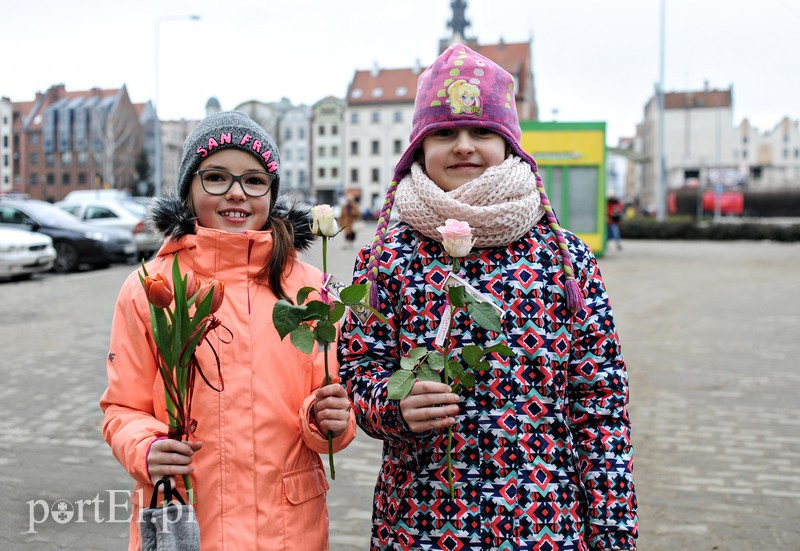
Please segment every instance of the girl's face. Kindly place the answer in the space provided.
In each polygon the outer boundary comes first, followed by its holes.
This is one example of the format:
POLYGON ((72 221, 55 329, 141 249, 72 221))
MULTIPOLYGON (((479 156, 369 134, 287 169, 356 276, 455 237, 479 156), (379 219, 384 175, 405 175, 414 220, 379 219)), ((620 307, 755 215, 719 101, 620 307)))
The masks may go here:
MULTIPOLYGON (((269 191, 262 197, 252 197, 245 194, 242 181, 234 181, 231 187, 223 195, 212 195, 204 190, 199 174, 195 174, 191 183, 189 198, 189 205, 201 226, 231 232, 257 231, 262 229, 267 221, 271 204, 271 195, 269 191)), ((200 163, 198 170, 211 169, 220 169, 237 176, 246 173, 258 173, 251 182, 256 182, 266 174, 263 166, 253 155, 237 149, 225 149, 214 153, 200 163)), ((219 184, 219 174, 207 176, 207 186, 219 184), (213 184, 211 178, 215 179, 213 184)), ((249 181, 245 176, 244 181, 249 181)))
POLYGON ((430 179, 445 191, 451 191, 483 174, 487 168, 501 164, 506 158, 506 142, 500 135, 482 127, 443 128, 432 132, 423 139, 422 146, 425 171, 430 179))

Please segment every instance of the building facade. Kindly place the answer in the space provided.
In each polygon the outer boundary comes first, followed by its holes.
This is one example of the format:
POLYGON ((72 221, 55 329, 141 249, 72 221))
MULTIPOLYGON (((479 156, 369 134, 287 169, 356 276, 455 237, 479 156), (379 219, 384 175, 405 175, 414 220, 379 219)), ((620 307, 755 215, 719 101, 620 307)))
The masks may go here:
POLYGON ((317 101, 312 107, 311 138, 310 154, 311 158, 310 181, 311 190, 317 204, 327 204, 334 205, 340 202, 341 195, 345 192, 343 176, 344 172, 344 139, 345 101, 339 98, 330 96, 317 101))
POLYGON ((67 92, 64 85, 54 85, 46 93, 37 93, 34 102, 12 102, 13 118, 12 126, 14 154, 12 165, 12 191, 27 194, 34 198, 57 202, 73 189, 112 188, 135 192, 137 180, 137 160, 143 153, 143 132, 137 109, 130 101, 125 86, 119 89, 67 92))
POLYGON ((15 153, 13 127, 13 107, 9 98, 4 97, 0 99, 0 193, 8 193, 12 191, 13 174, 12 169, 15 153))

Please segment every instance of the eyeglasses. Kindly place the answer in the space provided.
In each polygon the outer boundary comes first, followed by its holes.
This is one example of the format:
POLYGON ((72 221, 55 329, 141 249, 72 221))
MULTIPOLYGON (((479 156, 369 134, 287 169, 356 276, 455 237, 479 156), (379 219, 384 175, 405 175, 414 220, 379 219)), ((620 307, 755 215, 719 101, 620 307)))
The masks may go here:
POLYGON ((223 195, 229 192, 235 182, 239 182, 244 193, 250 197, 261 197, 269 193, 272 184, 275 179, 275 175, 264 172, 256 171, 252 171, 237 175, 222 169, 214 169, 202 169, 194 173, 200 177, 202 186, 206 193, 213 195, 223 195))

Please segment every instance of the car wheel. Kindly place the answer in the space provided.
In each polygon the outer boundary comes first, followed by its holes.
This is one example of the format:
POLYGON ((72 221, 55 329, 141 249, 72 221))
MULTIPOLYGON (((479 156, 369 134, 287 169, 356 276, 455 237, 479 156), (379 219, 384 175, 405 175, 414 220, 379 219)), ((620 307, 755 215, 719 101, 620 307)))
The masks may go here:
POLYGON ((78 265, 78 253, 76 249, 72 244, 65 242, 58 242, 55 245, 57 255, 54 263, 53 270, 58 273, 66 273, 74 271, 78 265))

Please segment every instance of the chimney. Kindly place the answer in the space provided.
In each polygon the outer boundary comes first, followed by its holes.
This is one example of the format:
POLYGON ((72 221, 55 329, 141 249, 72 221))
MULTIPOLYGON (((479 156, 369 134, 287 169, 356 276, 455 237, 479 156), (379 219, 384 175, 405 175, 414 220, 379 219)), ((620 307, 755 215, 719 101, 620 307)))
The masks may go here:
POLYGON ((374 64, 373 68, 370 73, 373 78, 377 78, 380 74, 380 68, 377 61, 375 61, 374 64))

